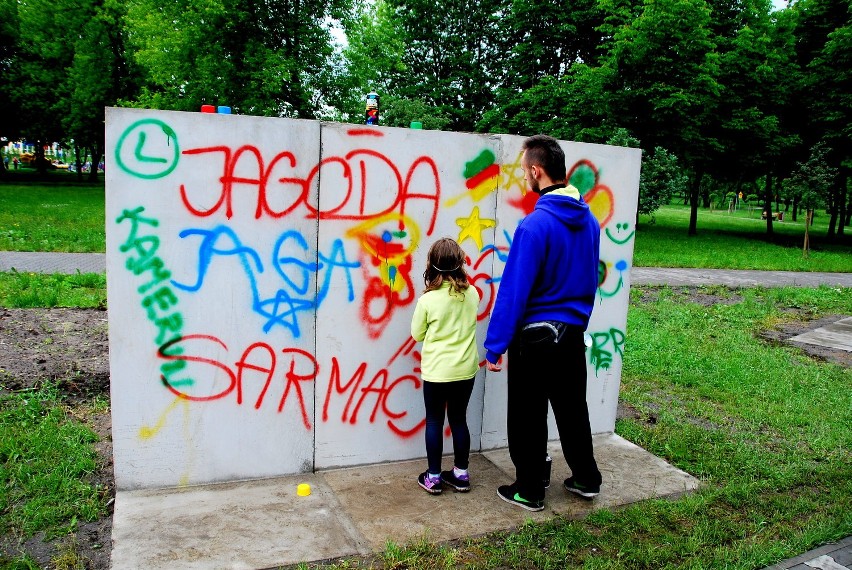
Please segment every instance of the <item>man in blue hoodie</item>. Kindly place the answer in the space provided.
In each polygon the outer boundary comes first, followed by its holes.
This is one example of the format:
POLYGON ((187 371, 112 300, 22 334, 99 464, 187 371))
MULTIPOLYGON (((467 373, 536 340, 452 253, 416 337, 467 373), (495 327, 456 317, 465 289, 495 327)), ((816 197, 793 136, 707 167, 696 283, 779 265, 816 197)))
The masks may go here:
POLYGON ((565 156, 556 139, 545 135, 537 135, 524 140, 522 165, 527 183, 540 196, 533 211, 520 222, 515 232, 488 327, 485 344, 488 371, 501 371, 500 356, 508 350, 508 383, 507 432, 510 455, 516 470, 515 483, 498 487, 498 497, 530 511, 541 511, 544 507, 548 429, 547 425, 548 401, 552 407, 564 455, 573 475, 564 481, 565 489, 589 500, 599 493, 602 480, 594 455, 586 394, 586 361, 584 335, 594 304, 598 281, 600 225, 576 188, 566 182, 565 156))

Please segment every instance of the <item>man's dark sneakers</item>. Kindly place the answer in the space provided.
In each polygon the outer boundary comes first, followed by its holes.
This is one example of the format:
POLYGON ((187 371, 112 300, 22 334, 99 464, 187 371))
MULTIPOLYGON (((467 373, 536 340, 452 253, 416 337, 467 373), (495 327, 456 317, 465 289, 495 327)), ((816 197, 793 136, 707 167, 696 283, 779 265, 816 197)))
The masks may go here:
POLYGON ((429 477, 428 472, 423 472, 418 477, 418 484, 426 491, 431 494, 436 495, 441 494, 442 490, 442 482, 440 477, 434 478, 429 477))
POLYGON ((498 496, 505 501, 518 506, 529 511, 540 511, 544 509, 544 501, 542 500, 534 501, 526 500, 518 494, 516 486, 513 484, 500 486, 497 491, 498 496))
POLYGON ((441 472, 441 478, 444 484, 445 484, 460 492, 467 492, 471 489, 470 482, 470 478, 468 474, 465 474, 458 477, 455 474, 453 470, 441 472))
POLYGON ((600 493, 600 485, 594 486, 582 485, 575 481, 573 477, 571 477, 564 480, 564 486, 566 490, 587 499, 592 499, 600 493))

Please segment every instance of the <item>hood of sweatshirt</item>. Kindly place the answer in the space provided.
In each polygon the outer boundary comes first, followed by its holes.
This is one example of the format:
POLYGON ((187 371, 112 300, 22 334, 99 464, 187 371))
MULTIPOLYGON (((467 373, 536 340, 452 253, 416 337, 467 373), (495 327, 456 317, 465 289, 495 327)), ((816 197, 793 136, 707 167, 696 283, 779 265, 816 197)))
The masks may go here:
POLYGON ((579 228, 584 226, 588 219, 589 207, 583 200, 578 190, 573 185, 569 185, 564 188, 555 189, 539 197, 535 206, 535 210, 542 210, 552 215, 569 228, 579 228))

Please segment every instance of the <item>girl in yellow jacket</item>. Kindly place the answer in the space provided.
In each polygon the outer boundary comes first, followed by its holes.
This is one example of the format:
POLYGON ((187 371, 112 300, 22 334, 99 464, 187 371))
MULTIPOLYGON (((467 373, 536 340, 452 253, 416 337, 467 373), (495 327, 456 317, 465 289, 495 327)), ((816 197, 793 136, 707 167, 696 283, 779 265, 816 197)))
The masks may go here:
POLYGON ((461 492, 470 491, 469 463, 470 435, 466 419, 467 408, 478 368, 478 356, 476 340, 476 328, 479 299, 478 291, 469 283, 464 264, 466 255, 457 242, 450 238, 441 238, 433 244, 429 251, 424 278, 426 289, 417 302, 411 324, 411 335, 417 342, 422 341, 421 370, 426 417, 425 441, 429 469, 418 476, 418 485, 431 494, 441 494, 443 483, 461 492), (452 470, 441 471, 445 409, 453 438, 454 466, 452 470))

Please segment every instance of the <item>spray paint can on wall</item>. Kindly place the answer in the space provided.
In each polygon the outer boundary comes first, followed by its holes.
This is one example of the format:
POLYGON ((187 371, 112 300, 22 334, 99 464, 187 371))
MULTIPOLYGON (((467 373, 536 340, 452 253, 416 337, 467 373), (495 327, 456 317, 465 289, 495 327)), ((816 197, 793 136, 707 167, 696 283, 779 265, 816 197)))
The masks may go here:
POLYGON ((378 94, 374 92, 370 92, 366 96, 365 124, 370 125, 379 125, 379 98, 378 94))

